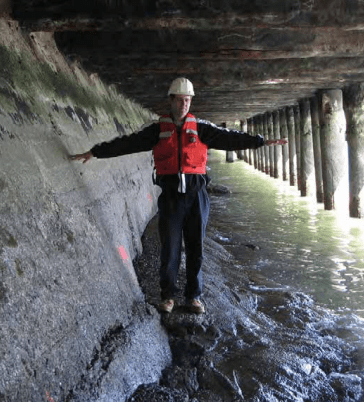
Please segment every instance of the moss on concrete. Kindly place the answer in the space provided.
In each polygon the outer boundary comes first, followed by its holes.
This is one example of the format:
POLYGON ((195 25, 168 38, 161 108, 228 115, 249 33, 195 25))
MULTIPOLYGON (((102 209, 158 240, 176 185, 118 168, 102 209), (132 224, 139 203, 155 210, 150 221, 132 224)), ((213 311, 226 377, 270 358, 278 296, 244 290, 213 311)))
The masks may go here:
POLYGON ((50 64, 43 62, 34 63, 34 57, 27 53, 13 50, 0 44, 0 63, 2 67, 0 71, 0 101, 4 112, 10 112, 21 107, 23 113, 32 121, 34 115, 42 115, 45 111, 39 99, 40 95, 45 99, 57 103, 67 104, 71 103, 96 116, 101 108, 109 116, 117 116, 119 120, 128 122, 130 126, 139 125, 148 118, 149 112, 144 110, 112 88, 105 92, 101 93, 100 89, 95 85, 84 86, 78 82, 71 69, 69 74, 55 71, 50 64))
POLYGON ((21 261, 18 259, 16 259, 15 262, 15 266, 16 272, 19 277, 22 277, 24 274, 24 269, 22 268, 21 261))
POLYGON ((7 240, 7 246, 14 248, 16 248, 18 245, 17 240, 11 235, 10 235, 7 240))
POLYGON ((13 235, 11 235, 7 229, 3 228, 0 227, 0 242, 1 242, 3 246, 8 247, 14 248, 18 247, 18 243, 16 239, 13 235))

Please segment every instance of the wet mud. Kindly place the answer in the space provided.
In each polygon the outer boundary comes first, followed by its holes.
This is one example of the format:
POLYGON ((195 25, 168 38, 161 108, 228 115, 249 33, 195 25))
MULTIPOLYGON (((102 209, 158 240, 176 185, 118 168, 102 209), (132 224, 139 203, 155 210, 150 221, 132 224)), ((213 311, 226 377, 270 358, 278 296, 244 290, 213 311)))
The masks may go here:
MULTIPOLYGON (((205 245, 204 276, 204 292, 202 300, 206 307, 206 315, 193 315, 186 310, 183 297, 185 269, 183 258, 179 276, 180 293, 177 298, 177 305, 171 314, 161 314, 161 320, 168 333, 173 359, 172 365, 164 370, 159 382, 140 386, 127 402, 183 402, 232 402, 236 401, 267 402, 283 401, 328 402, 340 401, 351 402, 363 400, 363 374, 361 356, 363 351, 356 341, 356 336, 342 319, 332 311, 318 306, 312 298, 306 294, 289 289, 249 268, 259 257, 259 245, 245 244, 246 261, 236 261, 226 248, 213 222, 210 222, 205 245)), ((159 245, 157 231, 157 216, 148 225, 142 240, 144 251, 135 263, 138 277, 148 303, 155 306, 159 303, 159 245)))

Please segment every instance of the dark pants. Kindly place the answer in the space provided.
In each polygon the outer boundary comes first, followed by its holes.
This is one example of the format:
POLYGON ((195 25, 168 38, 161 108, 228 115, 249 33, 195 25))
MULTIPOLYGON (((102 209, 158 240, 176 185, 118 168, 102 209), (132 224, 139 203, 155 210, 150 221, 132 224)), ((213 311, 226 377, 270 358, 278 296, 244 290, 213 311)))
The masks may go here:
POLYGON ((209 200, 205 185, 199 191, 183 194, 177 192, 164 189, 158 200, 159 216, 159 231, 161 243, 161 257, 160 278, 161 296, 162 300, 173 298, 177 290, 176 284, 181 258, 182 234, 184 239, 186 258, 186 270, 187 282, 185 292, 186 299, 192 299, 197 298, 201 295, 203 283, 202 276, 203 244, 209 212, 209 200))

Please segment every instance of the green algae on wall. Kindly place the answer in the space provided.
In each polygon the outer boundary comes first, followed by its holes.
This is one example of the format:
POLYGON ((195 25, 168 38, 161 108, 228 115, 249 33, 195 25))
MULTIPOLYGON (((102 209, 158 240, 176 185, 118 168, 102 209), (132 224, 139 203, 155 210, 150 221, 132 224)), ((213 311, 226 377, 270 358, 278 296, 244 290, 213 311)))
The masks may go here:
POLYGON ((14 107, 22 112, 31 121, 38 121, 37 117, 45 112, 42 107, 43 103, 38 100, 47 100, 62 104, 72 104, 97 116, 101 109, 106 116, 115 116, 118 121, 127 121, 132 130, 139 126, 142 122, 151 118, 151 113, 120 94, 113 88, 104 88, 101 92, 100 85, 82 85, 70 67, 69 73, 54 70, 54 66, 44 61, 35 62, 33 55, 20 51, 13 50, 4 45, 0 45, 0 63, 2 67, 0 71, 0 104, 3 112, 12 112, 14 107), (41 95, 41 99, 35 99, 41 95))
POLYGON ((10 234, 10 233, 8 230, 1 227, 0 228, 0 246, 4 246, 14 248, 18 247, 18 243, 14 236, 10 234))

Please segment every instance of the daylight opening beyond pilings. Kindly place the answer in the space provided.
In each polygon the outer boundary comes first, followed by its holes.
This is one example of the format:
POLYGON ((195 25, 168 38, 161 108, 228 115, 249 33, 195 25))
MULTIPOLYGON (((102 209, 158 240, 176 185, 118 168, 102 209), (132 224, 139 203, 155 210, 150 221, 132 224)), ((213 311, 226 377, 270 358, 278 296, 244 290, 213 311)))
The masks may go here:
MULTIPOLYGON (((351 217, 364 218, 364 83, 356 83, 343 89, 323 89, 317 92, 314 97, 299 100, 296 104, 254 116, 239 122, 241 131, 254 135, 261 134, 265 140, 288 138, 288 144, 275 146, 265 146, 255 150, 237 151, 237 157, 251 165, 256 169, 274 178, 289 181, 290 186, 296 186, 302 197, 315 197, 318 203, 323 203, 326 210, 336 210, 351 217)), ((227 153, 227 160, 233 161, 234 157, 231 153, 227 153)))

